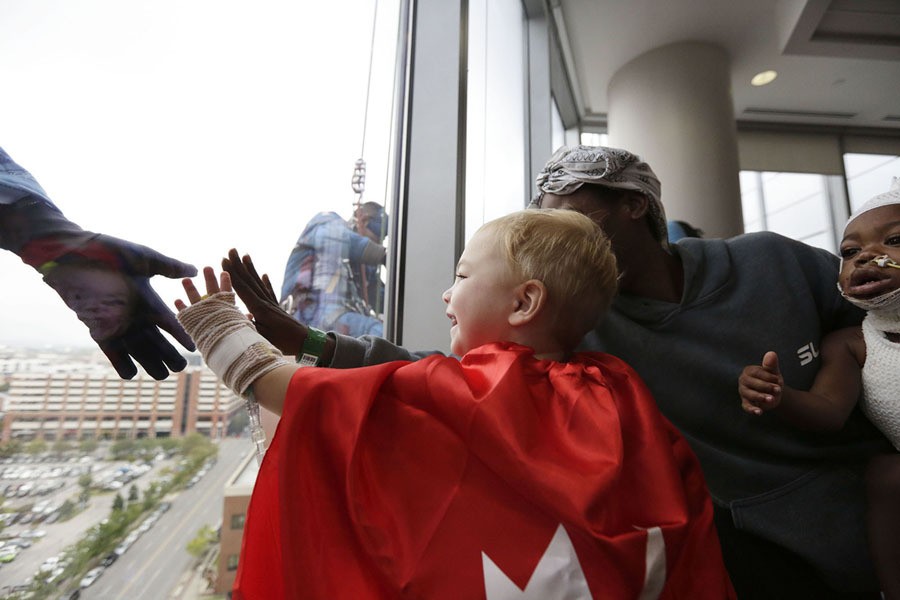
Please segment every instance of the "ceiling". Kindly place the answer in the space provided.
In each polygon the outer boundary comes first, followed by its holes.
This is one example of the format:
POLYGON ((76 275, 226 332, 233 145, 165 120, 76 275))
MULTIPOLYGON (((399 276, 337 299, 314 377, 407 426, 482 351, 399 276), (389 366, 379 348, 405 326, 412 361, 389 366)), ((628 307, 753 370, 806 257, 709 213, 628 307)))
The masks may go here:
POLYGON ((606 123, 608 83, 618 69, 643 53, 668 44, 686 41, 706 41, 723 47, 730 55, 732 92, 736 119, 741 123, 770 123, 848 128, 878 128, 900 133, 900 0, 551 0, 550 4, 558 32, 563 57, 576 97, 576 107, 584 125, 606 123), (749 82, 756 73, 769 69, 777 71, 779 77, 769 85, 754 88, 749 82))

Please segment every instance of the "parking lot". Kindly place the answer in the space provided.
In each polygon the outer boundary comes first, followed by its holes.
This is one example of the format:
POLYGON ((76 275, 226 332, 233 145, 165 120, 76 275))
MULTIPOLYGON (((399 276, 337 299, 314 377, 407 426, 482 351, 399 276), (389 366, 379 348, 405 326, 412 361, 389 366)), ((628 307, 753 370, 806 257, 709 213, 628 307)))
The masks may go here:
MULTIPOLYGON (((146 462, 136 463, 102 460, 105 451, 100 450, 90 455, 65 457, 61 459, 51 456, 21 456, 0 461, 0 491, 5 497, 0 518, 4 526, 0 535, 0 595, 6 595, 15 588, 26 585, 39 573, 51 580, 61 574, 66 565, 60 556, 65 548, 88 534, 91 528, 109 515, 117 494, 127 501, 133 484, 139 497, 151 482, 161 480, 160 470, 174 463, 163 453, 146 462), (92 488, 89 500, 82 508, 80 500, 84 488, 79 482, 86 475, 90 475, 92 488), (70 509, 74 516, 66 520, 65 515, 70 509)), ((159 518, 155 512, 145 519, 159 518)))

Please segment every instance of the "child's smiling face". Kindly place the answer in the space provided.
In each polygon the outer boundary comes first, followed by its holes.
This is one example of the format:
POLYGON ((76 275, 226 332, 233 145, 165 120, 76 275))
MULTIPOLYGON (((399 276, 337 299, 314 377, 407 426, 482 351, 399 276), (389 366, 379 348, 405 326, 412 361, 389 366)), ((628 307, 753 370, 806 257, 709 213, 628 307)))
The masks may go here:
POLYGON ((508 317, 515 305, 514 290, 518 282, 514 282, 510 266, 500 247, 493 230, 482 229, 475 234, 467 245, 458 263, 456 276, 453 285, 443 293, 442 298, 447 304, 446 314, 451 321, 451 352, 460 356, 475 348, 488 343, 508 341, 509 329, 508 317))
POLYGON ((844 293, 852 298, 867 299, 875 298, 900 287, 900 268, 880 267, 872 261, 879 256, 887 256, 889 261, 900 263, 900 204, 892 204, 870 210, 860 215, 849 223, 840 246, 841 266, 839 284, 844 293))

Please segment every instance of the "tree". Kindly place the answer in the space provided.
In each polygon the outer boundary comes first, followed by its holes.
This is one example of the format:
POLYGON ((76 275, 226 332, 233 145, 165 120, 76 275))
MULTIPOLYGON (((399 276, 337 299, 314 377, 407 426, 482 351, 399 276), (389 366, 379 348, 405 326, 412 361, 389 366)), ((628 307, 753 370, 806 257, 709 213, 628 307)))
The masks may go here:
POLYGON ((207 450, 208 440, 201 434, 194 432, 182 438, 181 443, 182 452, 187 456, 190 456, 196 453, 201 454, 205 453, 207 450))
POLYGON ((62 504, 59 509, 59 519, 62 521, 66 520, 72 516, 75 511, 76 506, 70 499, 66 499, 62 504))
POLYGON ((64 439, 60 439, 55 441, 52 445, 52 452, 58 456, 61 456, 72 449, 72 444, 64 439))
POLYGON ((87 438, 82 440, 79 444, 79 450, 84 454, 90 454, 94 452, 98 447, 98 443, 96 439, 92 438, 87 438))
POLYGON ((78 498, 79 502, 84 506, 90 498, 90 489, 93 483, 93 479, 91 475, 86 473, 78 477, 78 484, 81 488, 78 498))
POLYGON ((22 445, 20 441, 15 439, 13 439, 3 444, 0 444, 0 457, 7 458, 12 456, 22 451, 22 445))
POLYGON ((133 457, 136 449, 136 444, 134 440, 130 439, 120 439, 113 443, 110 449, 110 454, 114 460, 126 460, 133 457))
POLYGON ((129 503, 137 501, 139 498, 138 487, 134 484, 132 484, 129 489, 128 500, 129 503))
POLYGON ((115 497, 113 502, 112 509, 115 512, 124 510, 125 505, 125 501, 121 494, 117 493, 115 497))
POLYGON ((47 451, 47 443, 42 439, 38 438, 30 441, 25 446, 24 451, 30 454, 36 455, 47 451))
POLYGON ((83 473, 85 474, 80 475, 78 479, 78 485, 82 488, 88 489, 92 486, 93 482, 92 476, 88 473, 83 473))
POLYGON ((216 531, 212 529, 209 525, 203 525, 198 531, 197 535, 192 540, 188 542, 186 549, 191 556, 198 558, 202 556, 210 546, 216 542, 217 536, 216 531))

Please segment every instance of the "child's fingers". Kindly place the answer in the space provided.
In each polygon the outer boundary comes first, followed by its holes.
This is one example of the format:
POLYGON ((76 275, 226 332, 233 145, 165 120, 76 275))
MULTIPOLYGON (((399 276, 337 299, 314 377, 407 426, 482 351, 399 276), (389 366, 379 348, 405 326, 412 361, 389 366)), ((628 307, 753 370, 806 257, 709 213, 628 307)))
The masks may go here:
POLYGON ((744 411, 757 416, 763 414, 763 410, 748 400, 746 399, 742 399, 742 408, 744 411))
POLYGON ((192 305, 200 301, 201 297, 199 292, 194 285, 193 281, 189 278, 182 279, 182 284, 188 299, 192 305))
POLYGON ((778 373, 774 373, 761 366, 756 365, 752 365, 744 368, 740 379, 749 382, 753 380, 770 385, 780 385, 780 377, 778 373))
POLYGON ((740 390, 740 395, 742 399, 742 403, 749 403, 754 406, 766 409, 774 403, 775 399, 775 394, 768 393, 765 391, 761 391, 743 387, 740 390))
POLYGON ((207 291, 207 295, 212 295, 219 292, 219 286, 213 267, 206 266, 203 270, 203 274, 207 291))
POLYGON ((747 366, 739 378, 739 392, 742 402, 742 408, 748 413, 759 415, 764 411, 774 408, 780 400, 781 387, 779 377, 761 367, 755 366, 747 366))
POLYGON ((221 291, 228 292, 232 292, 232 285, 229 272, 223 271, 220 275, 220 281, 221 291))
MULTIPOLYGON (((186 278, 181 281, 189 302, 193 305, 210 296, 219 292, 221 287, 221 291, 232 291, 231 279, 227 272, 222 272, 217 280, 215 272, 212 267, 204 267, 203 271, 203 275, 207 291, 206 295, 201 295, 190 278, 186 278)), ((178 299, 175 302, 176 308, 180 311, 188 307, 182 300, 178 299)))

